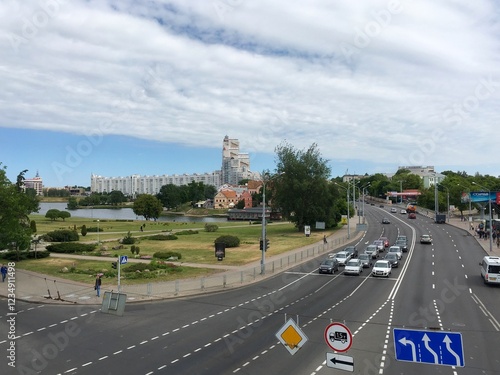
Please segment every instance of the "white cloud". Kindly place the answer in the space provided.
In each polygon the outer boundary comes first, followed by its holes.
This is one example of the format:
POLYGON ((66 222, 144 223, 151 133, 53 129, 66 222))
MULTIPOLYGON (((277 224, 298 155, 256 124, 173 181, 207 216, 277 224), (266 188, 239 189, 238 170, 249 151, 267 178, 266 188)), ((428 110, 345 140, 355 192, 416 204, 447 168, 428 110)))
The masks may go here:
POLYGON ((0 111, 4 114, 0 126, 54 130, 83 134, 102 128, 103 132, 192 145, 218 145, 223 135, 237 133, 243 145, 255 152, 271 152, 284 138, 301 149, 318 142, 326 158, 356 159, 379 163, 411 159, 417 152, 424 164, 475 164, 480 157, 496 158, 495 148, 482 147, 496 131, 500 93, 498 4, 483 0, 468 4, 452 1, 364 1, 332 3, 320 0, 296 3, 286 1, 212 0, 152 2, 43 0, 18 2, 13 0, 0 3, 0 47, 3 51, 0 66, 0 111), (420 143, 431 138, 434 147, 425 147, 420 143))

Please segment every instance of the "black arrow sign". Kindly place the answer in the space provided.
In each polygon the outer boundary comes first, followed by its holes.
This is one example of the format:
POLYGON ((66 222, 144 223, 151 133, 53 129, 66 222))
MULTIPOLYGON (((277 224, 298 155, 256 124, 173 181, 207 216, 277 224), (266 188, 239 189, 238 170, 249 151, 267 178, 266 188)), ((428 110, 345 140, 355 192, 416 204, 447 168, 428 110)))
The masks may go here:
POLYGON ((352 362, 344 361, 337 359, 334 356, 331 360, 331 361, 334 365, 337 364, 350 366, 354 366, 354 363, 352 362))

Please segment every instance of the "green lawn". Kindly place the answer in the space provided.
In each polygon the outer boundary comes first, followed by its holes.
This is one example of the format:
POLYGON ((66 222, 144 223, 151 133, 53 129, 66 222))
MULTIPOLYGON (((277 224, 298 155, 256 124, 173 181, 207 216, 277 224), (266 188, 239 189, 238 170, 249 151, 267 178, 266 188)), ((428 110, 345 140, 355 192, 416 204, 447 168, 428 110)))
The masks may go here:
MULTIPOLYGON (((159 251, 171 251, 180 253, 182 257, 180 262, 208 264, 220 264, 214 253, 214 240, 221 235, 234 235, 240 239, 240 246, 235 248, 227 248, 224 264, 235 266, 242 265, 261 259, 259 244, 262 228, 259 222, 251 225, 247 222, 224 222, 216 223, 220 228, 215 232, 204 232, 204 223, 158 222, 100 220, 98 226, 104 230, 99 233, 100 248, 87 255, 100 255, 111 256, 126 255, 130 257, 137 256, 130 253, 131 245, 123 245, 123 249, 117 250, 111 249, 119 245, 118 240, 122 238, 130 231, 132 236, 136 238, 135 246, 140 247, 140 256, 151 255, 159 251), (189 229, 198 231, 198 234, 179 235, 177 240, 158 241, 146 238, 154 234, 170 232, 174 233, 189 229), (140 232, 140 226, 145 224, 144 231, 140 232)), ((110 269, 109 260, 95 261, 53 258, 17 262, 17 267, 78 281, 89 281, 90 276, 95 277, 96 270, 103 269, 110 269), (61 272, 64 267, 91 270, 87 275, 79 273, 61 272)), ((277 222, 267 224, 267 237, 271 243, 266 256, 274 256, 321 240, 326 233, 327 237, 333 230, 314 232, 308 237, 296 229, 293 224, 277 222)), ((97 219, 71 218, 65 220, 51 221, 39 215, 32 215, 31 219, 36 221, 38 235, 57 229, 72 229, 76 227, 78 232, 84 223, 87 227, 97 226, 97 219)), ((182 272, 169 275, 163 275, 155 281, 173 279, 181 277, 197 277, 213 273, 212 269, 182 267, 182 272)), ((97 233, 89 233, 84 237, 80 235, 80 242, 97 242, 97 233)), ((149 278, 143 282, 151 282, 149 278)), ((141 281, 133 280, 134 284, 141 281)))

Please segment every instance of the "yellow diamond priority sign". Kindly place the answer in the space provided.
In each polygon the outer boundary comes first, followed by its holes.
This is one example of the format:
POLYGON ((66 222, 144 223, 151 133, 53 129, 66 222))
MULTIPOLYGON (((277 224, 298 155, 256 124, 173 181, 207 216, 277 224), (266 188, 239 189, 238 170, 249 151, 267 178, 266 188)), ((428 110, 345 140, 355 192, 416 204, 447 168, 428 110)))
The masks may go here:
POLYGON ((305 343, 308 339, 304 333, 297 325, 294 320, 290 318, 281 328, 276 334, 276 336, 278 339, 292 355, 296 353, 305 343))

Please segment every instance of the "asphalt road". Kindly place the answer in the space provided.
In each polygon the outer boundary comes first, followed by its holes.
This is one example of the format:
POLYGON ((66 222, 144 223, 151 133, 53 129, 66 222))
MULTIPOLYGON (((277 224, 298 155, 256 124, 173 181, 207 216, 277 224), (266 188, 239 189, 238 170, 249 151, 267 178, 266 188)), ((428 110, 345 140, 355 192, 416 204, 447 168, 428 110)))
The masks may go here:
MULTIPOLYGON (((16 330, 16 369, 9 367, 8 361, 0 360, 0 374, 298 374, 339 374, 347 372, 326 366, 326 355, 333 352, 324 340, 324 331, 331 322, 342 322, 352 331, 352 346, 344 355, 352 358, 354 374, 500 374, 498 347, 500 340, 500 288, 483 285, 479 275, 479 261, 485 253, 471 236, 464 235, 464 231, 448 225, 438 225, 420 215, 414 220, 378 207, 366 207, 369 230, 357 245, 360 250, 383 234, 393 243, 399 233, 411 239, 409 249, 389 279, 372 278, 366 268, 361 276, 345 276, 340 272, 333 275, 318 275, 317 268, 322 259, 316 259, 259 283, 234 290, 197 297, 150 303, 128 304, 122 317, 105 314, 91 306, 34 305, 17 301, 16 330), (396 360, 393 328, 462 333, 465 367, 407 362, 396 360), (307 342, 292 356, 275 335, 290 317, 295 320, 308 338, 307 342), (424 245, 417 241, 422 233, 431 233, 434 244, 424 245), (390 217, 391 224, 381 224, 382 217, 390 217)), ((424 360, 440 362, 443 352, 432 353, 436 343, 416 343, 416 355, 424 360)), ((0 338, 7 337, 10 326, 6 301, 1 301, 0 338)), ((9 342, 0 343, 0 351, 8 354, 9 342)))

